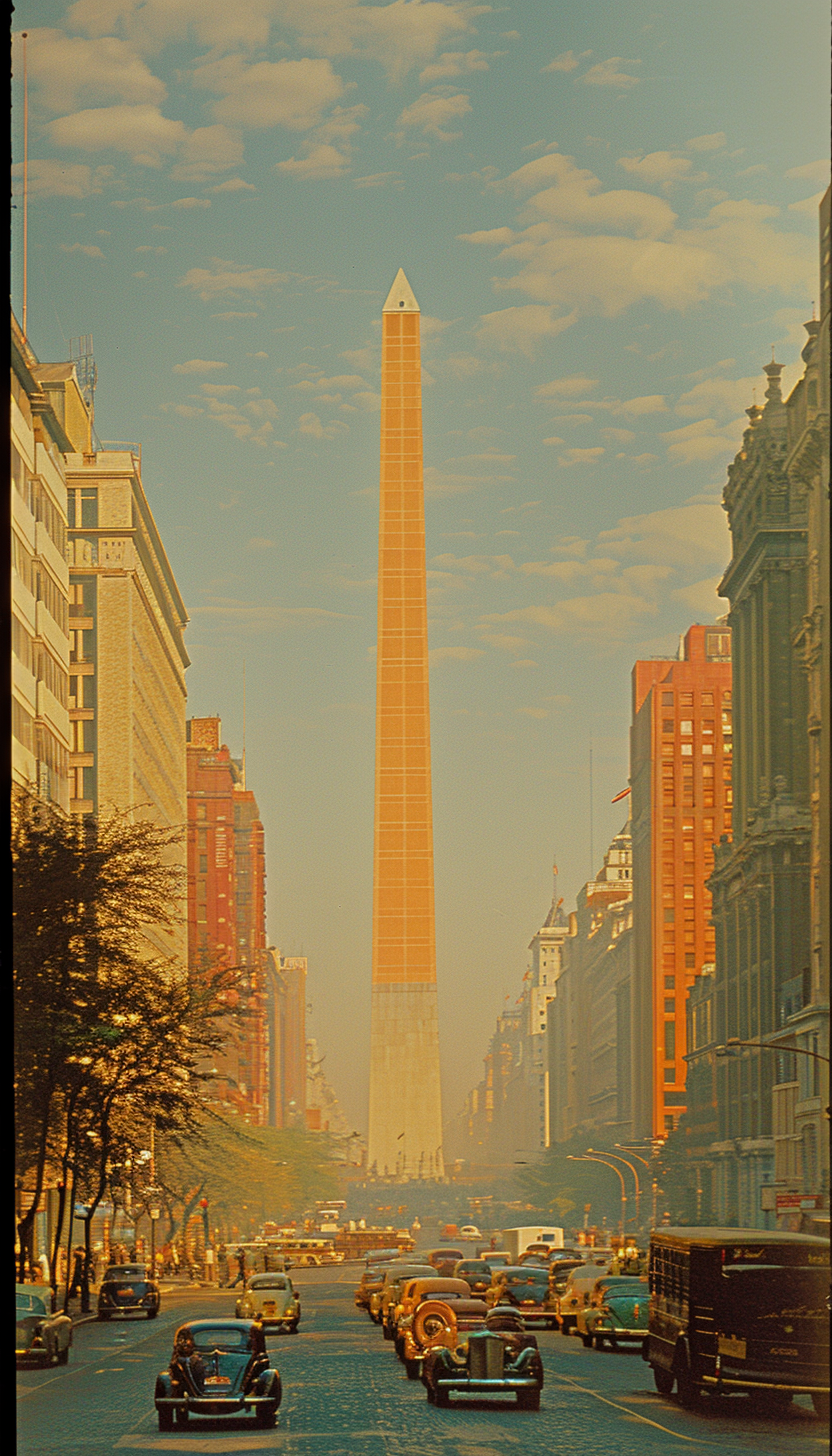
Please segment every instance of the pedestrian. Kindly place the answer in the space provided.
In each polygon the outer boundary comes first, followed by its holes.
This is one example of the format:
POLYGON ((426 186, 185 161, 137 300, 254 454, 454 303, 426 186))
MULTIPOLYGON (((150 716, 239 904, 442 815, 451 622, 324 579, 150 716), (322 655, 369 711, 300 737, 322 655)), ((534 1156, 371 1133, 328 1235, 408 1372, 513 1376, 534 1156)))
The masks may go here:
POLYGON ((218 1252, 218 1263, 219 1281, 220 1287, 225 1287, 228 1282, 229 1273, 228 1254, 226 1246, 223 1242, 219 1247, 218 1252))
POLYGON ((83 1246, 77 1246, 74 1251, 74 1263, 70 1286, 68 1292, 68 1297, 72 1298, 83 1295, 85 1280, 85 1252, 83 1246))
POLYGON ((239 1282, 245 1285, 246 1263, 246 1258, 244 1249, 240 1247, 236 1250, 237 1266, 237 1272, 229 1287, 234 1288, 239 1282))

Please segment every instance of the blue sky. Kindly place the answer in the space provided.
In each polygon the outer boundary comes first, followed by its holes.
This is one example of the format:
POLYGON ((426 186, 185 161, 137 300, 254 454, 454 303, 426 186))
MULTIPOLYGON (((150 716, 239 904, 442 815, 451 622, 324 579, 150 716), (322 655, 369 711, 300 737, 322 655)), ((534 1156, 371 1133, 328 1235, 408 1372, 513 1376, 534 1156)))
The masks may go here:
MULTIPOLYGON (((15 11, 14 145, 18 204, 22 155, 21 30, 27 30, 30 107, 29 336, 41 360, 66 358, 69 338, 92 333, 99 376, 95 422, 101 440, 141 440, 144 484, 189 612, 189 713, 220 713, 231 751, 241 751, 245 676, 247 764, 267 833, 269 938, 286 953, 309 955, 310 1024, 350 1119, 364 1129, 369 1042, 380 308, 401 265, 422 307, 439 996, 445 1111, 452 1116, 477 1079, 496 1013, 519 992, 529 941, 549 909, 553 855, 567 910, 590 871, 589 747, 592 742, 594 866, 623 816, 609 800, 627 784, 630 669, 636 657, 673 654, 681 632, 726 610, 714 590, 730 553, 720 490, 773 345, 790 388, 818 289, 817 204, 828 179, 827 7, 816 2, 525 0, 491 6, 430 0, 80 0, 74 5, 33 0, 15 11)), ((13 303, 21 316, 20 208, 14 214, 13 303)))

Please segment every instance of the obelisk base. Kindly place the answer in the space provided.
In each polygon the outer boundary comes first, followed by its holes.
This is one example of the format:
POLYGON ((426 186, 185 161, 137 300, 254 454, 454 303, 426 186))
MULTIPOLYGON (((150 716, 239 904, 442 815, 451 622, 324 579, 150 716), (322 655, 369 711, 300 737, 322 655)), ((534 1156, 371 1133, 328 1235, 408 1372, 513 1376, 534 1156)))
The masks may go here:
POLYGON ((436 1179, 444 1177, 442 1138, 436 985, 402 984, 373 987, 372 993, 368 1157, 368 1170, 380 1177, 419 1179, 436 1179))

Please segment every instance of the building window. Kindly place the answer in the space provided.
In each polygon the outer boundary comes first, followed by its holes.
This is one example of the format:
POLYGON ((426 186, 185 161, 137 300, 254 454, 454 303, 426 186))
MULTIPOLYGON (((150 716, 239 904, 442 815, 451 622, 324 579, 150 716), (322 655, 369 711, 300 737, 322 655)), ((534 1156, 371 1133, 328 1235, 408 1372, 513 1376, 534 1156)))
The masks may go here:
POLYGON ((664 1058, 666 1062, 675 1061, 676 1051, 676 1032, 675 1021, 669 1020, 664 1023, 664 1058))
POLYGON ((662 691, 662 707, 673 707, 674 696, 672 691, 662 691))

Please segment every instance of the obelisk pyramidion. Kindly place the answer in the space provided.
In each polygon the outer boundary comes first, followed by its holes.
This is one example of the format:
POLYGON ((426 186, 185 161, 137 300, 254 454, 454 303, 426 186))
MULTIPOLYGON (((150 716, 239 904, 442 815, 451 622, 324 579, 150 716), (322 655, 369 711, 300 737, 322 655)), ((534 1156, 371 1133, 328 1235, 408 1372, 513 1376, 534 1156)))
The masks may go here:
POLYGON ((420 308, 401 268, 383 307, 381 425, 372 994, 368 1167, 382 1177, 437 1178, 443 1175, 435 942, 434 889, 421 398, 420 308))

